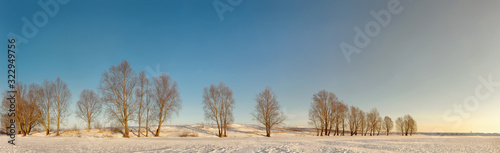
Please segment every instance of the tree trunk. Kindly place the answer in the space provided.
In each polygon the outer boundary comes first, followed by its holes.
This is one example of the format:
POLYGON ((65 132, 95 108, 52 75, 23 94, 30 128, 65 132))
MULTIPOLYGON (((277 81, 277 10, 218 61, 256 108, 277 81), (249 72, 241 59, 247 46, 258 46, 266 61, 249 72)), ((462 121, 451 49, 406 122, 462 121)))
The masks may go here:
POLYGON ((328 136, 330 136, 332 129, 332 128, 333 127, 331 123, 328 130, 328 136))
POLYGON ((266 129, 267 133, 267 137, 271 137, 271 127, 267 127, 266 129))
POLYGON ((32 127, 32 125, 30 123, 28 130, 27 134, 28 132, 28 136, 29 135, 31 131, 32 127))
POLYGON ((218 137, 221 138, 222 136, 222 123, 218 123, 220 122, 216 119, 217 121, 218 133, 218 137))
POLYGON ((335 134, 338 136, 339 134, 339 125, 337 123, 336 128, 335 134))
POLYGON ((224 127, 223 131, 224 135, 223 133, 224 137, 227 137, 226 131, 227 133, 227 123, 224 123, 224 127))
POLYGON ((50 131, 50 113, 47 113, 47 124, 46 135, 49 135, 50 131))
POLYGON ((345 126, 343 124, 342 131, 342 136, 346 135, 345 134, 345 126))
POLYGON ((155 137, 159 137, 159 133, 161 129, 161 126, 159 125, 156 132, 155 137))
POLYGON ((145 113, 147 113, 146 120, 146 130, 145 128, 146 132, 146 137, 148 137, 149 129, 149 105, 148 103, 146 110, 147 108, 147 112, 145 113))
POLYGON ((18 120, 16 124, 18 125, 16 127, 18 128, 15 130, 19 131, 16 133, 21 134, 22 133, 22 129, 21 125, 19 121, 18 120))
POLYGON ((325 128, 324 135, 327 136, 328 134, 328 122, 325 126, 325 128))
POLYGON ((60 121, 60 117, 57 118, 57 123, 56 136, 59 136, 60 135, 59 131, 60 121))
POLYGON ((122 137, 129 138, 129 133, 128 122, 125 118, 124 126, 125 124, 124 129, 124 136, 122 137))
POLYGON ((159 137, 160 134, 161 124, 163 117, 162 119, 163 112, 160 112, 159 116, 160 114, 159 118, 158 123, 159 121, 157 131, 155 135, 155 137, 159 137))
POLYGON ((148 137, 149 130, 148 121, 147 119, 146 124, 146 129, 145 127, 146 133, 146 137, 148 137))
POLYGON ((88 121, 88 131, 92 130, 91 129, 90 121, 88 121))
MULTIPOLYGON (((139 117, 139 124, 138 133, 138 137, 142 136, 141 135, 141 117, 139 117)), ((140 115, 140 111, 139 109, 139 113, 140 115)))

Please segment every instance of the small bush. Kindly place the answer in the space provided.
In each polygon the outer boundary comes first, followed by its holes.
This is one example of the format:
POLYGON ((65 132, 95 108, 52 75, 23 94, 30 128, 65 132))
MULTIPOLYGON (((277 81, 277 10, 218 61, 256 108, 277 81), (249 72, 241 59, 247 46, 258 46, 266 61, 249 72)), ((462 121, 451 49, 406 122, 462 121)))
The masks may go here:
POLYGON ((114 133, 121 133, 122 132, 122 128, 118 127, 111 127, 111 131, 114 133))
POLYGON ((77 137, 80 138, 81 138, 81 134, 80 130, 77 126, 76 124, 71 128, 70 132, 71 131, 75 132, 77 137))
POLYGON ((98 121, 95 121, 93 127, 94 125, 94 129, 102 129, 100 130, 104 129, 102 124, 98 121))
POLYGON ((113 138, 113 136, 108 132, 106 132, 103 137, 106 138, 113 138))
POLYGON ((180 135, 180 137, 198 137, 198 133, 195 131, 193 131, 183 130, 180 135))
POLYGON ((303 132, 306 130, 302 128, 290 128, 290 131, 299 132, 303 132))
POLYGON ((6 130, 2 128, 0 131, 0 134, 4 135, 2 134, 7 134, 7 131, 6 130))

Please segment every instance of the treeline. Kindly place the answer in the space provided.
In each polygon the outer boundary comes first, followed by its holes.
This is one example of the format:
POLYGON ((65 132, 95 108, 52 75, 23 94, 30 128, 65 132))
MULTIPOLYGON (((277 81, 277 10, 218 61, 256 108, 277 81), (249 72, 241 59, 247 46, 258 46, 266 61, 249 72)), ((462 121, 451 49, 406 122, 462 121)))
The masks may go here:
MULTIPOLYGON (((164 73, 160 76, 148 79, 144 71, 137 73, 131 68, 129 63, 125 60, 116 66, 112 66, 102 74, 97 92, 89 89, 84 89, 79 96, 74 114, 85 123, 89 131, 92 124, 96 124, 99 116, 103 115, 119 123, 123 127, 123 137, 129 137, 129 124, 132 120, 139 125, 137 137, 143 135, 147 137, 149 133, 150 125, 154 123, 158 126, 154 136, 160 136, 162 124, 180 111, 182 102, 179 93, 177 83, 164 73), (141 133, 143 128, 145 133, 141 133)), ((12 109, 10 103, 7 99, 10 95, 4 92, 1 122, 5 129, 9 129, 10 119, 15 119, 18 133, 26 136, 36 127, 43 127, 47 135, 51 135, 52 125, 56 126, 55 136, 60 135, 60 127, 65 120, 72 112, 68 111, 72 95, 65 82, 58 78, 54 81, 46 80, 41 84, 32 83, 28 85, 18 82, 15 87, 16 103, 15 102, 16 116, 8 116, 9 109, 12 109)), ((394 125, 390 117, 381 118, 376 108, 367 113, 353 105, 349 107, 341 101, 331 92, 323 90, 314 95, 309 114, 309 123, 317 128, 317 136, 344 135, 348 129, 351 135, 379 135, 383 129, 388 135, 394 125)), ((204 88, 203 97, 204 118, 217 124, 219 137, 227 137, 228 126, 234 121, 233 112, 235 101, 232 90, 223 83, 216 84, 204 88)), ((255 99, 256 103, 255 111, 251 114, 255 120, 265 127, 266 136, 270 137, 273 126, 282 124, 286 118, 280 107, 277 97, 269 86, 263 91, 257 94, 255 99)), ((397 129, 404 135, 411 135, 417 131, 417 123, 409 114, 396 120, 397 129)))
POLYGON ((15 90, 15 108, 10 108, 10 103, 7 97, 10 97, 8 93, 4 91, 3 98, 3 103, 2 124, 7 130, 11 118, 16 120, 17 130, 19 134, 27 135, 37 126, 41 125, 46 129, 46 133, 49 134, 50 125, 55 124, 56 126, 56 135, 60 135, 60 126, 62 123, 64 118, 69 115, 68 111, 71 95, 71 93, 66 84, 59 77, 54 81, 44 81, 42 85, 34 84, 27 85, 22 83, 16 83, 15 90), (10 116, 8 115, 9 109, 15 109, 16 113, 10 116))
MULTIPOLYGON (((145 124, 145 129, 149 129, 150 124, 153 122, 158 126, 155 136, 159 136, 162 124, 181 109, 181 102, 178 90, 177 83, 166 74, 148 79, 143 71, 138 74, 133 71, 127 61, 124 61, 116 66, 112 66, 102 74, 101 80, 98 89, 98 93, 92 90, 84 89, 80 94, 75 114, 80 119, 86 122, 87 130, 91 130, 91 124, 96 122, 98 117, 103 113, 107 117, 118 122, 124 128, 124 137, 129 137, 129 121, 135 121, 139 124, 138 137, 142 135, 141 130, 145 124)), ((71 113, 69 110, 70 100, 72 95, 65 82, 58 78, 54 81, 47 80, 41 85, 35 83, 28 85, 21 83, 16 83, 15 89, 16 101, 15 105, 16 112, 16 116, 8 116, 7 112, 10 108, 10 103, 7 99, 8 93, 4 92, 2 119, 2 123, 5 129, 8 129, 10 119, 15 119, 18 133, 27 136, 36 126, 42 126, 46 132, 47 135, 51 134, 51 125, 56 125, 56 136, 60 135, 60 126, 71 113)), ((145 136, 148 136, 149 132, 145 131, 145 136)))
MULTIPOLYGON (((368 135, 372 136, 379 135, 382 131, 389 135, 394 126, 394 124, 391 118, 386 115, 383 119, 376 108, 371 109, 368 113, 355 106, 348 106, 342 101, 332 92, 323 90, 313 95, 313 101, 309 113, 309 124, 314 126, 317 132, 316 136, 337 136, 342 135, 343 137, 348 129, 351 136, 358 135, 364 136, 368 135)), ((417 122, 409 115, 405 115, 404 118, 400 117, 396 120, 397 129, 404 135, 411 135, 417 132, 417 122)))

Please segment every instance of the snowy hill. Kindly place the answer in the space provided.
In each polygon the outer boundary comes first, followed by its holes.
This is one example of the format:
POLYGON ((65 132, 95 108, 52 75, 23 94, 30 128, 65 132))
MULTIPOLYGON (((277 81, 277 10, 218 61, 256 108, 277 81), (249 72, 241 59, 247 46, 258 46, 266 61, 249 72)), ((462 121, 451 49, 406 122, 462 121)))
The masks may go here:
MULTIPOLYGON (((210 125, 198 124, 196 125, 172 125, 162 126, 160 134, 160 137, 210 137, 217 138, 217 132, 218 130, 216 125, 210 125)), ((123 136, 123 130, 120 128, 104 128, 102 129, 93 129, 89 131, 85 130, 64 130, 61 132, 59 137, 84 137, 107 138, 119 138, 123 136)), ((227 133, 228 137, 265 137, 265 129, 262 125, 242 124, 232 124, 229 128, 227 133)), ((297 136, 301 137, 308 136, 315 136, 315 130, 307 127, 288 127, 276 126, 272 131, 272 137, 290 137, 297 136)), ((158 126, 151 126, 148 131, 143 127, 141 127, 141 137, 145 137, 147 131, 149 137, 154 137, 158 126)), ((131 138, 138 137, 138 126, 129 127, 131 138)), ((54 135, 45 136, 45 132, 39 132, 35 131, 31 133, 29 137, 50 137, 54 135)))

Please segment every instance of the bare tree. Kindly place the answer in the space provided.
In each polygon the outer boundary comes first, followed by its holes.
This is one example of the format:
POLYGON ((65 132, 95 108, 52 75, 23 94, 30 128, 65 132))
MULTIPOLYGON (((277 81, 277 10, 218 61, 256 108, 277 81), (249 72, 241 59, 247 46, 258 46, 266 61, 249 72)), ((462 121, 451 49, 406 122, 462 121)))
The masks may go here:
POLYGON ((411 121, 411 126, 409 134, 410 132, 410 137, 412 134, 416 134, 416 133, 418 129, 417 123, 413 118, 411 121))
POLYGON ((104 72, 102 75, 100 86, 99 88, 102 94, 102 98, 107 107, 107 111, 111 117, 116 118, 119 123, 121 124, 124 129, 124 137, 128 138, 129 134, 128 121, 132 119, 132 115, 134 114, 136 106, 133 99, 134 95, 134 90, 137 84, 136 74, 131 68, 129 63, 125 59, 117 66, 111 66, 108 71, 104 72))
POLYGON ((382 130, 383 124, 383 120, 381 116, 378 116, 377 118, 377 122, 376 126, 377 136, 379 136, 379 135, 382 130))
POLYGON ((396 127, 399 132, 401 132, 401 135, 404 135, 405 127, 405 123, 402 117, 398 117, 395 122, 396 123, 396 127))
POLYGON ((347 105, 342 102, 341 105, 342 103, 341 108, 341 113, 340 117, 342 124, 342 136, 346 136, 345 135, 346 126, 348 126, 346 122, 347 119, 348 121, 348 117, 349 107, 347 105))
POLYGON ((157 138, 160 134, 161 125, 165 121, 171 118, 173 113, 177 113, 181 108, 181 102, 179 94, 177 87, 177 83, 171 80, 167 74, 164 73, 160 76, 154 78, 154 85, 153 92, 153 97, 156 102, 155 108, 158 115, 158 127, 155 135, 157 138))
MULTIPOLYGON (((6 131, 9 131, 10 125, 11 116, 10 118, 8 115, 8 110, 6 114, 6 112, 2 110, 1 118, 1 122, 2 126, 6 131)), ((6 98, 8 97, 3 97, 6 98)), ((10 132, 6 132, 8 133, 10 132)))
MULTIPOLYGON (((16 91, 14 95, 15 101, 15 106, 16 111, 15 115, 9 116, 7 115, 8 119, 16 119, 16 124, 17 130, 19 134, 23 133, 23 136, 29 135, 31 131, 34 127, 38 125, 41 120, 40 115, 40 110, 37 103, 41 101, 41 86, 34 84, 29 85, 29 86, 22 83, 16 83, 14 91, 16 91)), ((10 107, 10 100, 7 98, 11 98, 9 93, 4 92, 4 97, 2 101, 4 114, 8 114, 10 107)))
POLYGON ((320 117, 321 117, 319 113, 320 112, 315 109, 318 107, 311 107, 309 111, 309 122, 308 122, 309 124, 314 126, 317 132, 316 136, 319 136, 322 132, 321 130, 323 127, 320 117))
POLYGON ((405 136, 411 135, 410 136, 414 133, 416 133, 417 129, 416 121, 408 114, 404 116, 403 120, 404 124, 404 128, 405 136))
POLYGON ((374 109, 371 109, 369 113, 367 114, 368 120, 368 124, 370 136, 371 136, 375 135, 375 131, 377 130, 378 123, 377 121, 380 115, 379 114, 378 110, 376 108, 372 108, 374 109))
POLYGON ((345 131, 345 119, 347 115, 348 107, 341 101, 335 100, 334 98, 334 101, 332 105, 332 111, 331 112, 333 113, 332 124, 331 125, 335 124, 335 134, 333 135, 344 135, 345 131), (340 127, 342 127, 342 134, 340 134, 340 127))
POLYGON ((24 115, 26 111, 23 111, 19 112, 20 110, 24 110, 23 106, 26 106, 26 98, 28 86, 20 82, 16 82, 15 85, 13 96, 12 94, 7 92, 3 92, 3 96, 2 103, 3 106, 2 113, 7 115, 9 120, 15 120, 17 134, 21 134, 22 133, 21 126, 21 122, 24 117, 23 115, 24 115), (11 101, 12 101, 16 102, 14 103, 15 109, 12 108, 11 101), (12 113, 10 113, 10 114, 14 114, 9 116, 10 111, 14 111, 18 112, 16 114, 12 113))
POLYGON ((363 110, 359 110, 358 116, 359 118, 359 124, 358 122, 360 129, 359 127, 361 134, 360 132, 361 136, 365 135, 364 133, 367 126, 366 117, 365 112, 363 110))
POLYGON ((403 117, 404 125, 405 129, 404 127, 405 136, 408 136, 411 126, 410 123, 411 117, 410 115, 406 115, 403 117))
POLYGON ((235 99, 234 101, 232 90, 221 82, 218 86, 212 85, 208 88, 204 88, 203 100, 204 106, 205 118, 209 120, 215 121, 218 127, 218 137, 227 137, 226 131, 227 131, 228 124, 232 123, 233 119, 232 111, 234 107, 235 99))
POLYGON ((60 135, 59 131, 60 127, 60 125, 63 121, 63 119, 69 115, 68 112, 69 105, 71 96, 71 93, 65 82, 64 82, 58 77, 55 82, 54 104, 54 108, 56 117, 56 126, 57 124, 56 132, 56 136, 60 135))
POLYGON ((136 93, 138 108, 138 112, 137 117, 139 126, 138 131, 138 137, 142 136, 141 135, 141 127, 143 115, 145 107, 144 101, 146 96, 148 87, 149 85, 149 81, 144 71, 141 71, 138 76, 138 88, 136 89, 136 93))
POLYGON ((355 106, 356 110, 355 112, 358 114, 354 117, 358 118, 354 121, 357 121, 353 124, 355 124, 355 129, 357 130, 353 131, 356 133, 354 133, 357 137, 358 132, 361 128, 361 117, 363 116, 360 116, 365 114, 361 114, 362 110, 357 107, 356 108, 355 106))
POLYGON ((38 105, 41 99, 41 86, 38 85, 33 83, 29 85, 28 93, 27 95, 26 102, 28 102, 24 110, 20 110, 23 111, 27 111, 26 118, 27 119, 24 125, 26 125, 23 127, 22 125, 22 129, 24 129, 24 134, 29 134, 33 128, 39 124, 41 119, 40 112, 38 105))
POLYGON ((220 88, 223 90, 221 90, 222 95, 228 95, 226 96, 222 96, 225 98, 222 98, 223 106, 221 110, 222 110, 222 117, 223 133, 224 137, 227 137, 227 130, 229 126, 234 120, 233 114, 232 112, 234 108, 234 104, 235 102, 233 96, 232 90, 227 87, 225 88, 220 88))
POLYGON ((91 123, 94 122, 101 112, 102 108, 102 103, 99 98, 99 97, 95 92, 91 90, 86 89, 81 92, 79 101, 77 103, 77 111, 76 113, 77 117, 78 117, 86 122, 88 127, 87 128, 89 131, 91 128, 91 123))
POLYGON ((46 131, 46 135, 50 135, 50 126, 53 122, 53 118, 52 120, 51 115, 53 112, 53 106, 55 94, 55 83, 51 81, 47 80, 45 80, 42 86, 42 99, 39 104, 40 111, 41 115, 41 119, 42 118, 40 122, 44 127, 46 131))
POLYGON ((356 106, 351 106, 349 111, 348 118, 348 122, 349 128, 351 135, 351 136, 356 135, 359 128, 359 112, 359 108, 355 107, 356 106))
POLYGON ((368 117, 368 113, 365 113, 365 117, 364 115, 365 121, 365 130, 364 128, 365 133, 364 131, 364 136, 368 136, 366 135, 371 132, 371 128, 370 121, 368 117))
POLYGON ((385 116, 384 121, 383 128, 386 132, 388 136, 389 135, 391 130, 393 129, 394 125, 394 124, 391 118, 387 116, 385 116))
POLYGON ((255 112, 251 115, 253 115, 255 120, 256 120, 265 126, 266 132, 266 136, 269 137, 271 136, 271 130, 274 125, 278 125, 282 123, 286 118, 283 112, 280 111, 280 106, 276 98, 276 96, 274 92, 272 92, 270 86, 263 91, 263 92, 259 93, 256 97, 257 104, 255 112))

